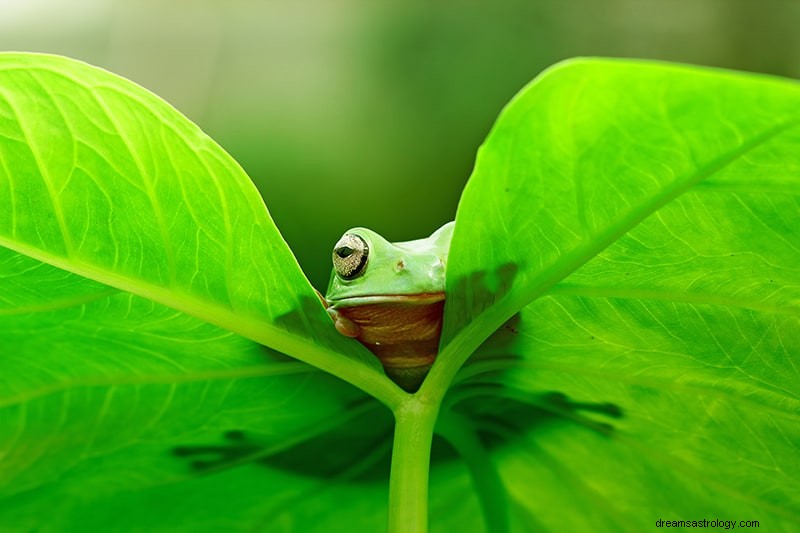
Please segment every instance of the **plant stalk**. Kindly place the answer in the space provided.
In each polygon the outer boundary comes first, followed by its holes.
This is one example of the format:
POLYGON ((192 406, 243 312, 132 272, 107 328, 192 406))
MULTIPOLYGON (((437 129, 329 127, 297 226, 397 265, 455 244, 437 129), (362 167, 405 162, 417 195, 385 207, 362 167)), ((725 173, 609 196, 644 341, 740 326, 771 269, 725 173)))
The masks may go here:
POLYGON ((389 506, 389 533, 425 533, 428 529, 428 488, 431 447, 434 427, 437 419, 440 402, 428 403, 415 396, 410 396, 395 409, 395 428, 390 477, 389 506))

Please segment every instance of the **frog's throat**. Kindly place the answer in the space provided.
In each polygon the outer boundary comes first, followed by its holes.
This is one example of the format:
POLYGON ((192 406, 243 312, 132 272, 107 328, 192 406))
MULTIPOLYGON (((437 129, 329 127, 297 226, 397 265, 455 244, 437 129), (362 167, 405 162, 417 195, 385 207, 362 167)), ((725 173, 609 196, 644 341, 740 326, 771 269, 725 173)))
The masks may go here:
POLYGON ((410 393, 415 391, 424 378, 437 355, 442 326, 444 302, 443 294, 433 298, 406 298, 335 309, 352 324, 358 340, 379 358, 388 376, 410 393))

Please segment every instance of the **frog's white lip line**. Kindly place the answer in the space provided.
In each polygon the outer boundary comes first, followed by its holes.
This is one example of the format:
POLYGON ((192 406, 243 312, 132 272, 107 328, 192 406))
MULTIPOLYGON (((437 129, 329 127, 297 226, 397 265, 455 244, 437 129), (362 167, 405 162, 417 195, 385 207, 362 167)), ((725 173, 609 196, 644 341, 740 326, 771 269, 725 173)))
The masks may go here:
POLYGON ((344 298, 333 301, 329 301, 331 307, 351 307, 365 305, 387 303, 394 303, 414 305, 420 305, 434 303, 445 299, 445 292, 438 292, 436 293, 425 293, 410 295, 391 294, 375 295, 362 295, 344 298))

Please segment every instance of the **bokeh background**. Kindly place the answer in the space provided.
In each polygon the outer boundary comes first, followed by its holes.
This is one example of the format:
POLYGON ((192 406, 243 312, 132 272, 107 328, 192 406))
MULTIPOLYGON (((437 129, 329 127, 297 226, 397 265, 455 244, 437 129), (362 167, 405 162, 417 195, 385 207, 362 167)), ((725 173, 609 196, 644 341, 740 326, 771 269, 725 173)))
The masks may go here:
POLYGON ((57 53, 81 59, 132 79, 166 99, 204 129, 240 162, 259 188, 276 222, 313 284, 324 291, 330 271, 330 249, 346 228, 366 225, 393 241, 423 237, 454 216, 461 189, 469 176, 476 151, 503 105, 524 85, 550 64, 575 56, 607 56, 649 58, 729 68, 800 78, 800 0, 401 0, 170 0, 0 0, 0 49, 57 53))

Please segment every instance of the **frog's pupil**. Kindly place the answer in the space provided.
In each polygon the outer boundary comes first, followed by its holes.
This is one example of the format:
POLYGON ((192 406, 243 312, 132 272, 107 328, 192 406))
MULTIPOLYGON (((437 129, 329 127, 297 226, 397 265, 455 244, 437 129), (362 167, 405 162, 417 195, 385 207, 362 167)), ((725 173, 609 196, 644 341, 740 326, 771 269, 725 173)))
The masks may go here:
POLYGON ((341 258, 345 258, 350 256, 355 251, 349 247, 345 246, 342 246, 336 250, 336 254, 341 258))

